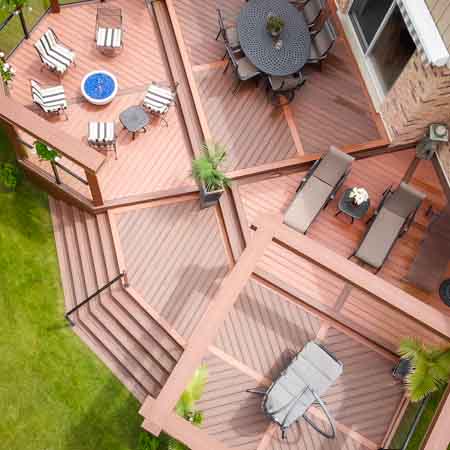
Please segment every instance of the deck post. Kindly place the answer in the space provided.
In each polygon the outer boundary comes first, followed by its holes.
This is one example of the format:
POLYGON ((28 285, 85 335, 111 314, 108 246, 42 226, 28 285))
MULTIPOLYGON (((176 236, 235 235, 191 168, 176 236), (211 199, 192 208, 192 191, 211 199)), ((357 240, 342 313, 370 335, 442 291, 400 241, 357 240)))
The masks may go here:
POLYGON ((102 206, 104 203, 102 194, 96 173, 92 172, 88 170, 85 170, 86 179, 87 179, 91 193, 92 197, 93 203, 96 206, 102 206))
POLYGON ((52 13, 60 13, 60 7, 59 0, 50 0, 50 8, 52 13))

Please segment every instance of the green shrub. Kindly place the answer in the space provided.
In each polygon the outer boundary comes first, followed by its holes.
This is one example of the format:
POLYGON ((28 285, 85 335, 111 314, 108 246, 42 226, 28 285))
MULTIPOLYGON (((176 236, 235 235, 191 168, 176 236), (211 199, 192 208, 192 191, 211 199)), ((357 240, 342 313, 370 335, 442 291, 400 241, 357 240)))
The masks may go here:
POLYGON ((163 450, 162 447, 162 442, 161 438, 156 437, 151 434, 144 431, 141 431, 139 438, 137 450, 163 450))
POLYGON ((0 181, 7 189, 15 190, 19 181, 19 177, 20 173, 18 167, 12 163, 4 162, 0 164, 0 181))

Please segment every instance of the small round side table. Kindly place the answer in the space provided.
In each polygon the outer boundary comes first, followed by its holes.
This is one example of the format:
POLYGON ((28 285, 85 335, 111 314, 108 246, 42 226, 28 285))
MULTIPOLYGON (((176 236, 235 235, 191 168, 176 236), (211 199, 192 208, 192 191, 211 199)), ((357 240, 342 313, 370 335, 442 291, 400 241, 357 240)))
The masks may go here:
POLYGON ((353 200, 350 196, 350 194, 354 188, 350 188, 345 190, 339 201, 338 206, 338 210, 335 216, 337 216, 343 213, 351 218, 351 223, 353 224, 355 219, 361 219, 368 212, 370 205, 370 199, 364 202, 359 205, 355 204, 353 200))

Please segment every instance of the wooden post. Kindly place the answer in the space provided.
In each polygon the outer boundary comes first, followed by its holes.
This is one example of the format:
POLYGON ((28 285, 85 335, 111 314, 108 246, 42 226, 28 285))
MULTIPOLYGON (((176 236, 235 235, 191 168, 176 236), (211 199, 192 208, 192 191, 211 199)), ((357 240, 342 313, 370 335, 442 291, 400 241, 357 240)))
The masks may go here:
POLYGON ((50 8, 52 13, 60 13, 60 7, 59 0, 50 0, 50 8))
POLYGON ((91 193, 94 206, 102 206, 104 203, 102 194, 96 173, 86 170, 85 171, 86 179, 87 179, 91 193))

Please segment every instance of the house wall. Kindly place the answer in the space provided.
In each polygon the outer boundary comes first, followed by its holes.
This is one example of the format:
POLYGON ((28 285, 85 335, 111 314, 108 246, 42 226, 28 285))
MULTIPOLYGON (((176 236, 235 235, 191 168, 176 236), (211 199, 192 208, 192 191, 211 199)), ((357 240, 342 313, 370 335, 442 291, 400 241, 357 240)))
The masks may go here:
MULTIPOLYGON (((379 109, 392 140, 396 144, 414 141, 422 137, 429 123, 434 122, 450 122, 450 71, 448 67, 440 68, 424 65, 417 51, 412 57, 400 76, 382 103, 379 109)), ((446 19, 437 21, 443 28, 447 23, 448 33, 448 41, 450 45, 450 8, 447 0, 426 0, 430 5, 434 5, 433 14, 442 14, 444 5, 446 19)), ((352 0, 335 0, 341 12, 347 12, 352 0)))

